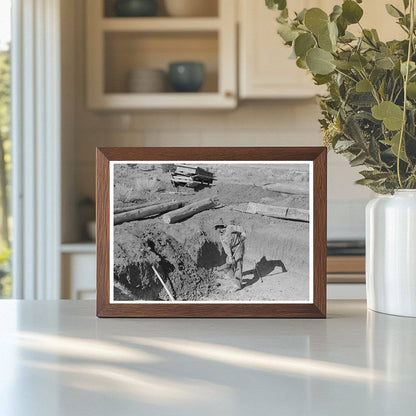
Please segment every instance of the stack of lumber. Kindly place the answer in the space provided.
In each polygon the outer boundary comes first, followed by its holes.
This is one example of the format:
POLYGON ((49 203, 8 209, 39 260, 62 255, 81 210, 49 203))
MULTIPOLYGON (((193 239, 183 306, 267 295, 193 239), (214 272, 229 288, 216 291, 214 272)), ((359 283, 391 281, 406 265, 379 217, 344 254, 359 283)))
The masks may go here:
POLYGON ((176 186, 185 186, 193 188, 196 188, 200 186, 210 186, 215 179, 213 174, 206 170, 196 166, 176 165, 175 170, 171 175, 171 182, 176 186))

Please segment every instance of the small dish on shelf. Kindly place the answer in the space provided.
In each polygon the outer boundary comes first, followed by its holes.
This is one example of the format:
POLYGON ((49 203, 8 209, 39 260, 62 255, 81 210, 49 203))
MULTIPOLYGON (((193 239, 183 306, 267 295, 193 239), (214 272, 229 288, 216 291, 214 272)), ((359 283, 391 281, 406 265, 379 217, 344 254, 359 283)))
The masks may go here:
POLYGON ((174 62, 170 63, 169 68, 169 80, 172 87, 176 92, 197 92, 201 89, 203 84, 205 80, 205 67, 203 63, 197 62, 184 61, 182 62, 174 62))
POLYGON ((133 93, 159 93, 166 92, 167 88, 167 76, 166 72, 160 69, 144 68, 139 68, 130 72, 128 76, 128 92, 133 93))
POLYGON ((119 17, 151 17, 156 16, 158 8, 158 0, 116 0, 114 7, 115 15, 119 17))

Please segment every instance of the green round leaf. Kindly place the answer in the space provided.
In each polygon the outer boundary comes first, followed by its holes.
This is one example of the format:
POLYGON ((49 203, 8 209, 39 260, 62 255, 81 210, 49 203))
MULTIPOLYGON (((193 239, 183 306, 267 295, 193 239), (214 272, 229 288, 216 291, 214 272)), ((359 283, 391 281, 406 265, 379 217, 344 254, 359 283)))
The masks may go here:
POLYGON ((328 22, 329 21, 328 16, 322 9, 316 8, 312 8, 307 10, 305 14, 304 24, 311 32, 317 35, 326 31, 328 22))
POLYGON ((343 16, 340 16, 336 21, 337 26, 339 34, 342 36, 344 36, 345 35, 348 24, 346 20, 343 16))
POLYGON ((391 150, 392 152, 396 157, 399 156, 399 148, 400 150, 400 159, 406 162, 409 162, 407 156, 402 142, 402 145, 400 149, 400 132, 399 132, 394 135, 390 141, 386 140, 380 141, 384 144, 388 146, 391 146, 391 150))
POLYGON ((358 69, 362 69, 366 66, 368 62, 365 57, 357 53, 353 53, 355 54, 352 54, 349 60, 349 61, 354 68, 358 69))
POLYGON ((333 7, 333 11, 330 15, 330 20, 331 22, 335 22, 342 13, 342 7, 338 5, 336 5, 333 7))
POLYGON ((411 99, 416 100, 416 82, 410 82, 412 83, 408 83, 407 88, 407 97, 411 99))
POLYGON ((382 120, 387 128, 388 129, 394 131, 401 129, 403 116, 403 111, 400 106, 397 105, 390 101, 384 101, 379 104, 372 107, 372 116, 378 120, 382 120))
POLYGON ((331 52, 335 51, 337 42, 338 30, 336 23, 332 22, 328 22, 326 30, 318 35, 318 43, 320 48, 325 50, 329 52, 331 52))
POLYGON ((313 48, 308 51, 306 55, 306 62, 309 69, 313 74, 326 75, 330 73, 335 69, 335 65, 333 63, 333 58, 332 54, 322 49, 318 48, 313 48))
POLYGON ((286 7, 286 0, 266 0, 266 5, 269 9, 274 10, 284 10, 286 7))
POLYGON ((300 57, 296 60, 296 64, 299 68, 303 69, 306 69, 307 68, 306 61, 304 57, 300 57))
POLYGON ((297 37, 294 43, 294 49, 296 56, 301 57, 305 57, 307 52, 316 45, 313 36, 309 33, 303 33, 297 37))
POLYGON ((333 51, 333 45, 329 36, 329 33, 323 33, 318 36, 318 44, 320 48, 326 51, 331 52, 333 51))
POLYGON ((333 62, 338 69, 343 70, 348 70, 352 69, 353 66, 351 64, 348 60, 334 60, 333 62))
POLYGON ((392 16, 396 18, 399 18, 404 16, 402 12, 394 6, 390 4, 386 4, 386 6, 385 6, 388 13, 392 16))
POLYGON ((393 57, 381 57, 380 59, 376 59, 375 63, 376 67, 386 70, 393 70, 395 65, 395 63, 392 58, 393 57))
POLYGON ((288 24, 278 24, 278 29, 277 31, 278 33, 286 43, 294 40, 298 37, 299 33, 298 31, 292 29, 292 27, 288 24))
POLYGON ((371 92, 371 90, 372 90, 370 81, 369 81, 365 79, 360 81, 356 84, 356 91, 359 92, 371 92))
POLYGON ((359 22, 363 15, 363 10, 355 1, 351 0, 347 0, 342 4, 343 13, 342 15, 349 24, 353 24, 359 22))

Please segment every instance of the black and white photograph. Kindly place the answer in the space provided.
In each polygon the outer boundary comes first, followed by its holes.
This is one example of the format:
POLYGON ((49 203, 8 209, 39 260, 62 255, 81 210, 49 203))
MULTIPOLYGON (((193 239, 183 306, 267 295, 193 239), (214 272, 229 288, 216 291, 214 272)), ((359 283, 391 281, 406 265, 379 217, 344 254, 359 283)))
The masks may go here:
POLYGON ((112 162, 110 168, 112 200, 111 252, 112 280, 110 291, 112 302, 251 302, 307 303, 312 301, 312 268, 311 187, 310 180, 312 167, 310 162, 256 162, 176 162, 160 162, 112 162))
POLYGON ((110 162, 110 199, 111 203, 110 254, 111 276, 110 298, 112 303, 145 302, 198 302, 311 303, 313 298, 312 214, 312 162, 302 162, 133 162, 110 162))

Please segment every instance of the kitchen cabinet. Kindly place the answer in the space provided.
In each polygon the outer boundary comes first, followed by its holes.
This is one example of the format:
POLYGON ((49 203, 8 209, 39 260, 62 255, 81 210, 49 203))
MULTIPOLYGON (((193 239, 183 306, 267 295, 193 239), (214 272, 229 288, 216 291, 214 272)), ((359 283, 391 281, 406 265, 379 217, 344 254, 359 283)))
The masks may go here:
MULTIPOLYGON (((304 70, 297 67, 295 61, 289 58, 290 50, 276 33, 277 26, 275 18, 279 12, 268 10, 263 1, 239 0, 239 94, 241 99, 271 99, 304 98, 312 97, 325 91, 324 87, 315 86, 310 75, 304 70)), ((364 10, 364 15, 361 23, 365 28, 377 28, 381 40, 387 40, 395 38, 403 38, 404 34, 385 9, 384 4, 374 1, 368 1, 361 4, 364 10)), ((289 5, 290 12, 299 11, 304 8, 319 7, 327 12, 331 11, 334 4, 340 4, 340 1, 332 0, 290 0, 289 5)), ((401 0, 395 0, 391 2, 401 9, 403 5, 401 0)), ((348 27, 351 31, 357 33, 360 29, 358 25, 348 27)))
POLYGON ((61 286, 62 290, 61 297, 64 299, 79 300, 86 300, 95 299, 96 295, 96 266, 95 243, 76 243, 74 244, 65 244, 61 245, 61 250, 62 284, 61 286))
POLYGON ((234 108, 237 104, 237 59, 236 6, 234 0, 206 0, 217 2, 218 15, 205 17, 171 17, 161 13, 154 17, 118 17, 114 15, 112 0, 88 0, 86 4, 87 18, 87 46, 86 50, 87 74, 87 104, 89 109, 201 109, 234 108), (178 93, 166 88, 164 92, 152 93, 128 92, 127 81, 130 73, 135 70, 144 68, 168 71, 169 63, 176 61, 197 61, 205 64, 206 78, 201 91, 193 93, 178 93))
MULTIPOLYGON (((279 12, 268 10, 263 1, 239 0, 239 49, 239 92, 242 99, 308 98, 314 96, 319 92, 319 88, 315 86, 310 75, 303 70, 297 67, 295 61, 289 58, 290 48, 284 45, 281 39, 276 32, 277 27, 275 18, 279 12)), ((301 10, 306 7, 322 7, 322 1, 300 0, 294 0, 288 3, 291 10, 301 10)))

